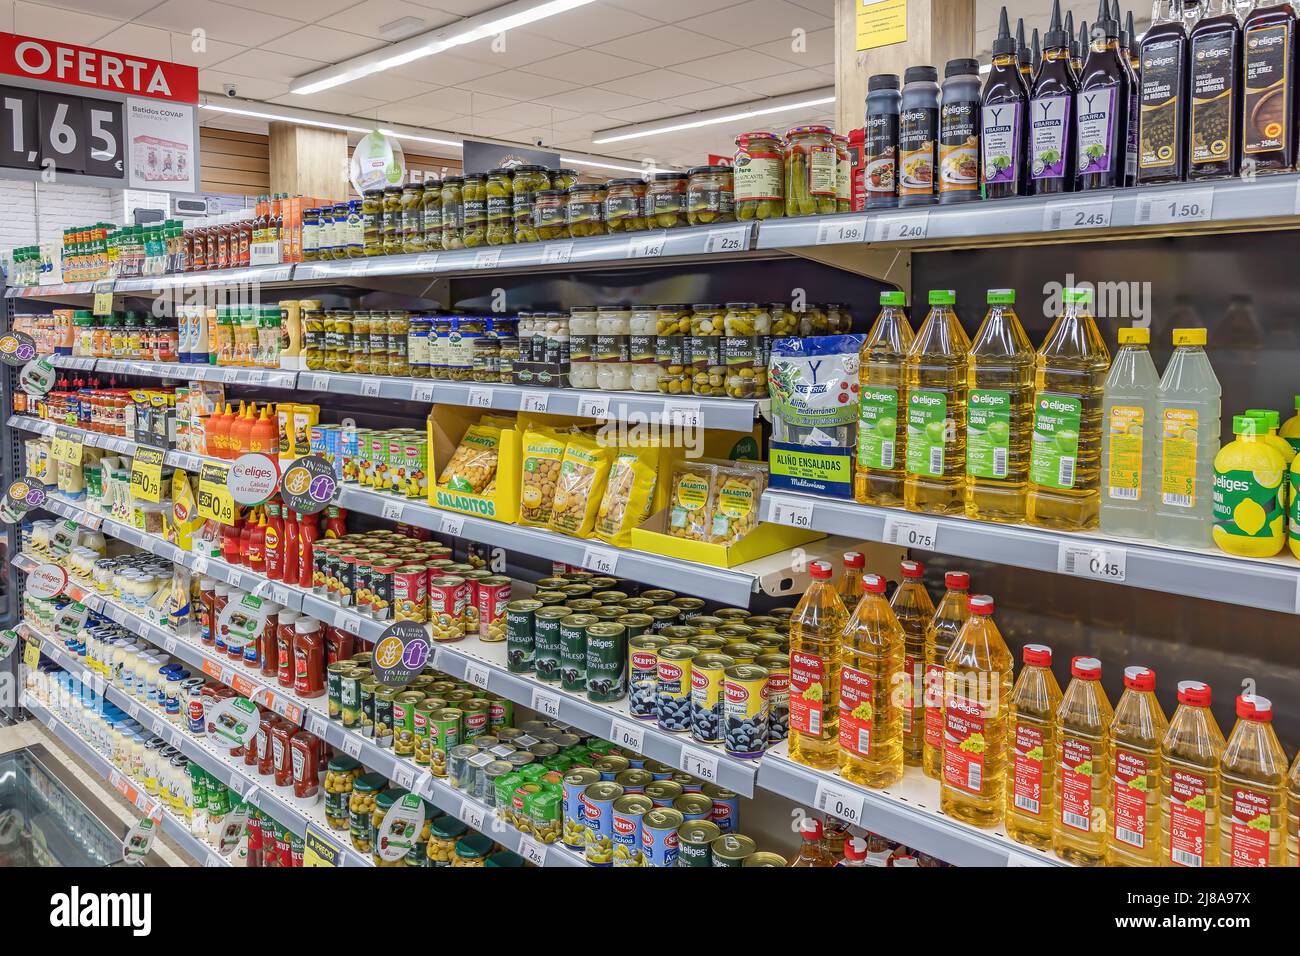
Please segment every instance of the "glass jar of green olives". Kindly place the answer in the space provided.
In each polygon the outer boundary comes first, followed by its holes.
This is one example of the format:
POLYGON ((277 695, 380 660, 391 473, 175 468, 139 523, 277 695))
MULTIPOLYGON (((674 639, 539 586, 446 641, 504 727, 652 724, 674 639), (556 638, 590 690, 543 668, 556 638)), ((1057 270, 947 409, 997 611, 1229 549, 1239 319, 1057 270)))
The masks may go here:
POLYGON ((302 255, 303 261, 316 261, 318 254, 320 235, 319 223, 320 217, 319 207, 304 210, 303 214, 302 235, 302 255))
POLYGON ((686 351, 689 336, 677 335, 657 335, 656 340, 656 363, 659 369, 658 388, 662 394, 682 395, 691 393, 691 370, 689 358, 686 351))
POLYGON ((410 317, 407 344, 407 349, 409 373, 412 377, 426 379, 431 378, 430 361, 430 345, 432 333, 432 318, 423 314, 410 317))
POLYGON ((307 370, 322 371, 327 370, 327 351, 325 331, 325 312, 320 309, 309 309, 302 312, 304 364, 307 370))
POLYGON ((453 326, 453 319, 449 316, 436 316, 433 321, 433 333, 430 340, 430 378, 438 380, 446 380, 450 378, 450 342, 453 326))
MULTIPOLYGON (((336 260, 349 259, 350 234, 349 223, 349 202, 336 203, 332 208, 332 213, 334 244, 331 248, 331 258, 336 260)), ((362 251, 364 255, 364 224, 363 227, 362 251)))
POLYGON ((656 345, 658 318, 657 307, 652 305, 633 305, 629 322, 628 359, 631 369, 630 388, 639 392, 658 392, 661 374, 657 361, 656 345))
POLYGON ((376 370, 372 367, 371 358, 372 346, 371 341, 372 331, 372 312, 357 309, 352 315, 351 332, 348 338, 348 349, 351 365, 351 371, 357 374, 384 374, 384 370, 376 370))
POLYGON ((851 334, 853 321, 851 312, 841 304, 833 304, 829 303, 823 306, 828 316, 829 334, 851 334))
POLYGON ((837 212, 851 212, 852 204, 852 161, 847 137, 837 134, 832 137, 836 149, 837 163, 836 188, 837 212))
POLYGON ((463 178, 461 190, 463 216, 462 235, 462 243, 465 248, 481 247, 486 244, 487 208, 487 196, 486 177, 479 175, 468 175, 463 178))
POLYGON ((499 340, 499 352, 498 381, 502 384, 514 384, 514 366, 521 358, 520 340, 515 337, 504 337, 499 340))
POLYGON ((407 183, 401 194, 401 250, 405 253, 423 252, 425 248, 423 218, 423 201, 424 185, 420 183, 407 183))
POLYGON ((534 221, 534 210, 538 193, 550 189, 550 178, 544 167, 537 165, 525 165, 514 168, 512 182, 512 213, 515 243, 536 242, 540 238, 534 221))
POLYGON ((690 359, 692 368, 692 394, 705 396, 721 396, 724 392, 726 370, 721 356, 725 311, 717 304, 700 303, 692 306, 691 329, 689 340, 690 359))
POLYGON ((822 306, 815 304, 807 304, 804 312, 798 316, 799 320, 799 335, 804 337, 811 336, 822 336, 831 334, 830 320, 828 314, 822 306))
POLYGON ((383 226, 382 231, 383 253, 389 255, 401 253, 402 235, 402 186, 385 186, 383 193, 383 226))
POLYGON ((708 225, 735 221, 733 172, 730 166, 713 165, 695 167, 688 171, 687 202, 688 222, 692 225, 708 225))
POLYGON ((607 234, 603 218, 605 191, 602 187, 594 185, 578 185, 569 190, 567 209, 567 220, 571 237, 580 238, 607 234))
POLYGON ((567 221, 567 208, 568 194, 566 190, 558 189, 539 190, 535 195, 533 218, 537 235, 540 240, 551 240, 570 237, 567 221))
POLYGON ((484 330, 482 319, 477 317, 460 316, 453 318, 447 345, 448 378, 453 381, 471 381, 473 377, 473 358, 477 342, 483 338, 484 330))
POLYGON ((783 144, 779 136, 769 132, 752 132, 739 135, 735 141, 737 148, 733 169, 734 193, 737 218, 742 221, 776 218, 785 216, 784 161, 783 144))
POLYGON ((645 213, 646 183, 640 178, 611 179, 606 185, 606 195, 604 213, 609 233, 639 231, 647 229, 645 213))
POLYGON ((442 248, 446 251, 463 248, 462 234, 463 226, 463 177, 448 177, 443 180, 441 194, 442 216, 442 248))
POLYGON ((441 183, 436 179, 426 179, 422 196, 422 222, 425 250, 435 251, 441 248, 442 239, 441 192, 441 183))
POLYGON ((505 168, 496 168, 489 172, 485 183, 486 207, 486 224, 485 237, 488 245, 513 244, 512 196, 513 192, 511 169, 505 168))
POLYGON ((688 225, 687 210, 687 190, 688 176, 683 173, 664 172, 655 174, 647 187, 646 206, 646 213, 648 224, 651 228, 671 228, 688 225))
POLYGON ((820 124, 793 128, 787 132, 785 178, 787 215, 793 217, 835 213, 838 209, 837 184, 839 158, 831 129, 820 124))
POLYGON ((383 222, 384 218, 383 207, 384 194, 382 189, 371 189, 364 192, 362 202, 364 247, 367 256, 383 255, 383 222))
POLYGON ((725 393, 731 398, 748 398, 761 397, 766 390, 766 347, 771 328, 771 318, 767 310, 752 302, 728 302, 723 322, 722 363, 726 368, 725 393))
POLYGON ((578 184, 580 175, 577 170, 570 168, 561 168, 551 172, 550 176, 551 188, 568 191, 578 184))

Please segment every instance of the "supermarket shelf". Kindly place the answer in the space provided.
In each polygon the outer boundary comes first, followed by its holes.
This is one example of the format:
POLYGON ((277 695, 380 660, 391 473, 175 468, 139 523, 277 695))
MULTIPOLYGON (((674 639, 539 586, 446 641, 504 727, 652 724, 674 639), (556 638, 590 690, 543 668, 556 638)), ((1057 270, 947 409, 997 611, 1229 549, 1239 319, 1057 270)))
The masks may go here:
POLYGON ((286 283, 292 278, 294 266, 288 263, 263 265, 209 272, 198 272, 114 280, 114 293, 151 292, 158 290, 202 286, 237 286, 267 283, 286 283))
POLYGON ((76 283, 61 283, 31 286, 8 286, 5 290, 5 298, 60 298, 69 296, 90 295, 94 293, 95 282, 78 282, 76 283))
POLYGON ((763 497, 760 514, 763 520, 957 556, 1173 594, 1300 615, 1300 562, 1288 556, 1269 559, 1242 558, 1204 549, 1173 549, 1102 536, 1049 531, 1018 525, 1002 525, 953 517, 938 517, 801 494, 768 490, 763 497), (1090 574, 1089 565, 1094 558, 1103 570, 1090 574))
POLYGON ((101 359, 93 360, 81 359, 95 362, 95 369, 102 373, 126 374, 182 381, 195 380, 218 382, 226 384, 253 385, 284 389, 294 389, 297 385, 297 371, 225 367, 202 364, 172 363, 101 359))
MULTIPOLYGON (((111 760, 92 747, 51 711, 27 694, 22 703, 23 708, 44 725, 71 751, 92 768, 125 798, 134 804, 143 814, 160 819, 163 832, 195 861, 206 866, 230 866, 230 861, 190 832, 187 823, 159 801, 138 788, 114 767, 111 760)), ((52 659, 58 661, 60 656, 46 653, 52 659)))
POLYGON ((56 368, 90 371, 95 369, 97 360, 92 357, 86 357, 57 354, 43 356, 56 368))
MULTIPOLYGON (((10 427, 49 437, 62 430, 80 438, 84 445, 134 457, 140 443, 122 437, 109 435, 69 426, 60 426, 51 421, 20 415, 12 415, 7 422, 10 427)), ((203 461, 220 461, 217 459, 176 450, 165 451, 164 462, 169 465, 195 472, 203 461)))
POLYGON ((848 782, 835 773, 816 770, 790 760, 785 742, 765 752, 758 774, 759 786, 810 808, 822 810, 958 866, 1065 866, 1070 865, 1049 854, 1013 842, 1001 827, 985 831, 962 823, 939 812, 939 782, 926 777, 919 768, 906 768, 902 781, 884 790, 873 790, 848 782))

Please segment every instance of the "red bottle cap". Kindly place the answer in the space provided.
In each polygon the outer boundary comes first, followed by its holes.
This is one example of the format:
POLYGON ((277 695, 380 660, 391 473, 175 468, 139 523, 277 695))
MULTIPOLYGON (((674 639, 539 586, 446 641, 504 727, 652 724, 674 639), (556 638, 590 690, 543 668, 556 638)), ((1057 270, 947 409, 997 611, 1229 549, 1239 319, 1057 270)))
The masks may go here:
POLYGON ((945 573, 945 586, 949 589, 963 591, 968 590, 970 586, 970 577, 969 573, 960 571, 949 571, 945 573))
POLYGON ((1272 720, 1273 710, 1271 700, 1257 695, 1243 694, 1237 697, 1236 712, 1238 717, 1247 720, 1266 723, 1272 720))
POLYGON ((1022 659, 1025 666, 1050 667, 1052 662, 1052 652, 1049 646, 1038 644, 1026 644, 1023 649, 1022 659))
POLYGON ((863 579, 864 590, 869 593, 884 594, 886 589, 886 582, 880 575, 874 574, 866 574, 863 579))
POLYGON ((975 614, 988 616, 993 614, 994 606, 994 602, 992 597, 988 595, 972 595, 968 601, 968 609, 970 613, 975 614))
POLYGON ((833 571, 831 566, 828 562, 822 561, 815 561, 810 564, 809 569, 811 577, 817 580, 828 580, 832 577, 833 571))
POLYGON ((844 564, 847 568, 862 569, 865 565, 865 558, 863 554, 858 552, 848 552, 843 555, 844 564))
POLYGON ((1210 706, 1212 698, 1210 685, 1197 681, 1183 681, 1178 684, 1177 699, 1179 703, 1191 706, 1206 707, 1210 706))
POLYGON ((1101 675, 1101 663, 1098 659, 1090 657, 1073 657, 1071 664, 1071 673, 1073 677, 1084 680, 1099 680, 1101 675))
POLYGON ((1155 672, 1149 668, 1141 666, 1131 666, 1125 668, 1123 682, 1126 688, 1142 692, 1149 692, 1155 690, 1156 677, 1155 672))
POLYGON ((799 828, 802 838, 806 841, 820 840, 822 835, 822 823, 814 817, 806 816, 800 819, 799 828))
POLYGON ((856 862, 865 860, 867 855, 867 844, 866 840, 860 837, 852 837, 844 843, 844 854, 845 858, 856 862))
POLYGON ((903 560, 900 565, 902 575, 906 578, 920 579, 923 575, 924 571, 924 566, 921 562, 910 560, 903 560))

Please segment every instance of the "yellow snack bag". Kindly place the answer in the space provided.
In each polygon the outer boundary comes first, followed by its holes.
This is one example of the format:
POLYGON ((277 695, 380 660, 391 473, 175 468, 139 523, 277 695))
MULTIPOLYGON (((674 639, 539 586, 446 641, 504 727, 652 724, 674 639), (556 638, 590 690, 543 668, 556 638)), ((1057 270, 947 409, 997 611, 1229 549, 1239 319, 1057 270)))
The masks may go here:
POLYGON ((560 474, 561 464, 568 441, 568 435, 544 426, 537 426, 525 432, 523 437, 519 524, 529 526, 550 527, 553 501, 560 474))
POLYGON ((733 543, 753 530, 758 521, 759 501, 767 482, 767 471, 760 465, 739 462, 729 465, 719 465, 716 470, 714 502, 709 542, 726 545, 733 543))
POLYGON ((165 524, 171 526, 166 537, 183 550, 190 551, 192 534, 201 527, 204 521, 198 517, 197 501, 188 475, 182 469, 175 469, 172 476, 171 489, 172 506, 170 515, 164 512, 165 524))
POLYGON ((631 530, 641 524, 652 512, 657 482, 656 465, 659 455, 658 446, 620 449, 615 456, 597 514, 594 531, 596 537, 618 547, 626 547, 630 541, 631 530))
POLYGON ((439 476, 438 484, 451 490, 478 494, 494 480, 496 470, 501 439, 501 428, 479 424, 468 428, 457 448, 439 476))
POLYGON ((569 439, 561 464, 559 479, 554 496, 551 529, 583 538, 591 537, 605 484, 616 449, 601 446, 595 438, 579 434, 569 439))
POLYGON ((713 512, 715 483, 717 467, 711 464, 696 462, 681 462, 674 471, 669 505, 668 528, 671 536, 705 542, 709 541, 713 512))

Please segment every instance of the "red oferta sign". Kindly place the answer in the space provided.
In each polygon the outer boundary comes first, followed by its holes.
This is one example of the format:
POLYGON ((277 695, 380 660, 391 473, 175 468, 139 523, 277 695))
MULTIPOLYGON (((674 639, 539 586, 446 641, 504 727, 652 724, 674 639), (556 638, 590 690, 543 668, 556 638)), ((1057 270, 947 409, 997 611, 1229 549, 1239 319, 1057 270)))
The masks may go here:
POLYGON ((198 68, 133 55, 110 52, 54 41, 0 32, 0 73, 33 79, 80 86, 136 96, 148 97, 196 104, 198 97, 198 68))

